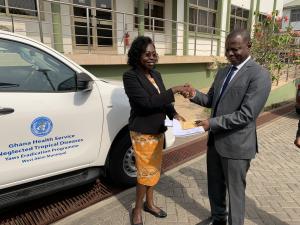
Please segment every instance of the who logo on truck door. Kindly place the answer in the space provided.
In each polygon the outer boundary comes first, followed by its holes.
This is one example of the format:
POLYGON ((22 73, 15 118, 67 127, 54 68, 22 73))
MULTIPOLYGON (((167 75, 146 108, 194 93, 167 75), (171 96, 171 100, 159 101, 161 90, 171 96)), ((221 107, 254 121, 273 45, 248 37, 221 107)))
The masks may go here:
POLYGON ((39 117, 35 119, 34 120, 31 125, 31 131, 35 136, 42 137, 47 135, 52 131, 53 125, 52 121, 47 117, 39 117))

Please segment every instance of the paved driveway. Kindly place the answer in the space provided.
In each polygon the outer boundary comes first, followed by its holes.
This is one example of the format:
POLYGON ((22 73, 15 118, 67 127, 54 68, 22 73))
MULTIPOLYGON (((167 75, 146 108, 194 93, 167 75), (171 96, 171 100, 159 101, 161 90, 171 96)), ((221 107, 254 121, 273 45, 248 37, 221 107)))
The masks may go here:
MULTIPOLYGON (((258 130, 260 152, 252 162, 247 178, 246 219, 245 224, 250 225, 258 224, 271 225, 300 225, 300 150, 293 145, 298 119, 295 113, 290 113, 264 126, 258 130)), ((156 203, 168 212, 168 217, 164 219, 159 219, 155 218, 149 214, 144 213, 144 225, 202 225, 204 220, 210 215, 207 194, 206 165, 205 167, 206 160, 204 155, 167 172, 160 181, 156 189, 155 196, 156 203)), ((136 189, 132 188, 118 195, 94 205, 54 224, 57 225, 130 225, 129 215, 134 204, 135 190, 136 189)))

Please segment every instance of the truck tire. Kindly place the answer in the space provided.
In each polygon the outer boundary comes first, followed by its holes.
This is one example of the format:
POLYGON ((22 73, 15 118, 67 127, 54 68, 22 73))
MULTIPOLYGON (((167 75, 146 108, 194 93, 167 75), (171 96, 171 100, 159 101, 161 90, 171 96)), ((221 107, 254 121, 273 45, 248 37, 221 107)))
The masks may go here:
POLYGON ((109 161, 109 176, 113 182, 119 185, 121 185, 132 186, 136 184, 136 174, 135 159, 133 150, 130 137, 128 132, 124 132, 121 136, 119 136, 113 144, 113 145, 110 152, 109 161))

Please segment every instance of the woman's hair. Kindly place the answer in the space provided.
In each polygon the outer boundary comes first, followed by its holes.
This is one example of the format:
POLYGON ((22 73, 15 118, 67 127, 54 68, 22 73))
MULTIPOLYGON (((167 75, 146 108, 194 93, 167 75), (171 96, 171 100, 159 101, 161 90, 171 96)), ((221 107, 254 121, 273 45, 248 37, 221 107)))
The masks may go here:
POLYGON ((141 56, 146 52, 146 49, 149 44, 152 44, 154 47, 155 49, 155 46, 151 38, 146 36, 137 36, 139 37, 135 38, 131 45, 131 47, 128 52, 128 57, 127 64, 135 68, 139 65, 141 56))

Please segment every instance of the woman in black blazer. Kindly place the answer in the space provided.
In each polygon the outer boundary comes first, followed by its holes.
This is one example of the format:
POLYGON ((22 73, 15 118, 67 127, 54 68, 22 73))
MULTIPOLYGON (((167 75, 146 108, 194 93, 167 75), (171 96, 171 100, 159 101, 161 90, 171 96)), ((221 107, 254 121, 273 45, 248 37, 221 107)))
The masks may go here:
POLYGON ((153 198, 153 189, 159 180, 162 158, 162 152, 164 140, 164 133, 166 129, 164 122, 166 115, 171 119, 175 118, 179 120, 185 120, 175 110, 172 104, 175 100, 173 94, 185 92, 186 87, 182 86, 173 87, 167 90, 164 85, 160 73, 154 69, 156 63, 158 58, 153 41, 149 37, 141 36, 134 40, 128 53, 128 63, 132 68, 123 74, 123 80, 125 91, 128 97, 131 108, 129 123, 129 129, 135 155, 137 171, 136 202, 135 207, 132 212, 132 223, 136 225, 143 225, 141 214, 142 207, 146 211, 157 217, 162 218, 167 216, 166 212, 154 205, 153 198), (146 194, 146 201, 143 205, 143 199, 146 194))

